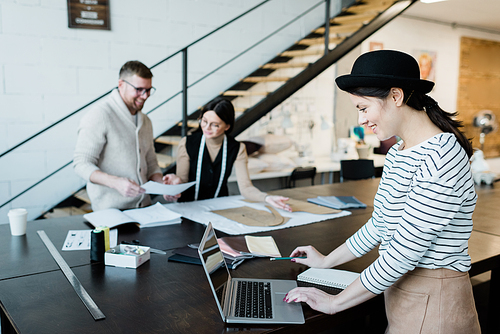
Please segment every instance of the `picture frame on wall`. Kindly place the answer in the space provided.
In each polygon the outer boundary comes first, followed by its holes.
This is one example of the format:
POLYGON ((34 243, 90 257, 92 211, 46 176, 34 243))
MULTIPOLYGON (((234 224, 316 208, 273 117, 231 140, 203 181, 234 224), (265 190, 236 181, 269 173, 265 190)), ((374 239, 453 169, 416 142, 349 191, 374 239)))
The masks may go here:
POLYGON ((369 51, 382 50, 384 49, 384 46, 382 42, 370 41, 369 46, 369 51))
POLYGON ((424 80, 428 80, 434 82, 435 82, 435 67, 437 55, 437 51, 419 50, 414 50, 413 55, 419 64, 420 70, 420 78, 424 80))
POLYGON ((110 19, 109 0, 67 0, 68 18, 68 27, 71 28, 89 29, 100 30, 111 30, 110 19))

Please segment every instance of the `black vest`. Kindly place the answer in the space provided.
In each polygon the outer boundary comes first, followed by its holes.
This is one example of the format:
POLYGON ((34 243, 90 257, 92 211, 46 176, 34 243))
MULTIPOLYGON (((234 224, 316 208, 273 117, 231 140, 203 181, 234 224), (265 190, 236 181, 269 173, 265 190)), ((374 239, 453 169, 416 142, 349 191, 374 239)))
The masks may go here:
MULTIPOLYGON (((201 175, 200 186, 198 196, 198 200, 209 199, 214 198, 219 182, 221 172, 223 145, 221 147, 213 163, 211 162, 210 155, 206 146, 204 149, 203 160, 201 168, 201 175)), ((189 181, 196 181, 196 172, 198 161, 199 150, 203 133, 197 131, 186 138, 186 149, 190 159, 189 181)), ((227 181, 230 175, 240 147, 240 143, 233 138, 226 135, 227 139, 227 154, 226 169, 223 182, 218 197, 228 196, 227 181)), ((179 202, 193 201, 195 194, 195 186, 191 186, 188 190, 184 191, 179 199, 179 202)))

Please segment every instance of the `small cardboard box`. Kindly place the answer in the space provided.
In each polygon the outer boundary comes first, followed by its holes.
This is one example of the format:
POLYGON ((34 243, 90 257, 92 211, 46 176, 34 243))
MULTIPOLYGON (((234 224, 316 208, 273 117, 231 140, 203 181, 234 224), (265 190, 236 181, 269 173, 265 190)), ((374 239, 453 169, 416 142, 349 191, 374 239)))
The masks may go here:
POLYGON ((116 246, 105 252, 105 265, 120 267, 131 268, 136 268, 144 263, 150 259, 150 248, 145 246, 127 245, 121 244, 116 246), (132 253, 127 253, 127 250, 131 248, 134 249, 140 248, 144 253, 140 255, 136 255, 132 253))

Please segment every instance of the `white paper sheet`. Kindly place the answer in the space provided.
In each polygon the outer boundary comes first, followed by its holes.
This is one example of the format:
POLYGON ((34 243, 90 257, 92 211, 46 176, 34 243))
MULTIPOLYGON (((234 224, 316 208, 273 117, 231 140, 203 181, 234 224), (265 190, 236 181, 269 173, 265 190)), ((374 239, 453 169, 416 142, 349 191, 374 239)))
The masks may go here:
POLYGON ((148 227, 157 226, 180 223, 181 221, 181 216, 177 213, 169 210, 159 203, 143 208, 131 209, 123 211, 114 208, 101 210, 85 214, 83 217, 87 220, 94 226, 107 226, 111 229, 122 224, 131 223, 139 223, 141 228, 148 227))
MULTIPOLYGON (((174 223, 180 223, 181 216, 177 213, 166 209, 160 202, 155 204, 148 207, 135 209, 131 209, 123 211, 127 216, 140 223, 141 228, 144 227, 148 227, 153 225, 153 223, 158 223, 162 222, 166 226, 169 222, 174 223)), ((162 224, 157 224, 158 226, 162 224)))
MULTIPOLYGON (((90 250, 91 246, 90 245, 90 240, 91 236, 90 234, 92 230, 69 230, 66 238, 62 247, 62 251, 85 250, 90 250)), ((115 247, 117 244, 118 231, 116 230, 110 230, 110 247, 115 247)))
POLYGON ((199 223, 206 225, 211 221, 214 228, 232 235, 237 235, 269 231, 303 225, 326 220, 351 215, 350 211, 343 211, 333 214, 314 214, 303 212, 288 212, 283 210, 277 209, 280 214, 285 217, 290 217, 290 220, 284 224, 277 226, 266 227, 250 226, 245 225, 226 218, 211 212, 213 210, 222 210, 244 206, 248 206, 258 210, 264 210, 269 212, 264 203, 249 203, 243 201, 243 196, 229 196, 212 199, 189 202, 165 204, 165 207, 180 214, 184 217, 199 223))
POLYGON ((148 181, 148 182, 140 186, 147 191, 145 193, 149 194, 168 195, 173 196, 181 193, 192 186, 196 183, 195 181, 176 185, 167 185, 152 181, 148 181))

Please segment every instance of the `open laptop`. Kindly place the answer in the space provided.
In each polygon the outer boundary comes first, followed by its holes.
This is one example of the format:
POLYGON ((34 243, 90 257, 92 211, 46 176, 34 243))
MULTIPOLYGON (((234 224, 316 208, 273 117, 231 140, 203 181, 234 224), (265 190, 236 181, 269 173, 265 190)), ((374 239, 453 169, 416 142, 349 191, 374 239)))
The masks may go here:
POLYGON ((283 300, 286 293, 297 286, 296 281, 292 280, 258 279, 232 278, 225 263, 223 255, 219 247, 215 233, 211 223, 209 223, 199 246, 198 253, 221 315, 224 321, 228 323, 260 323, 301 324, 305 323, 302 307, 299 303, 286 304, 283 300))

